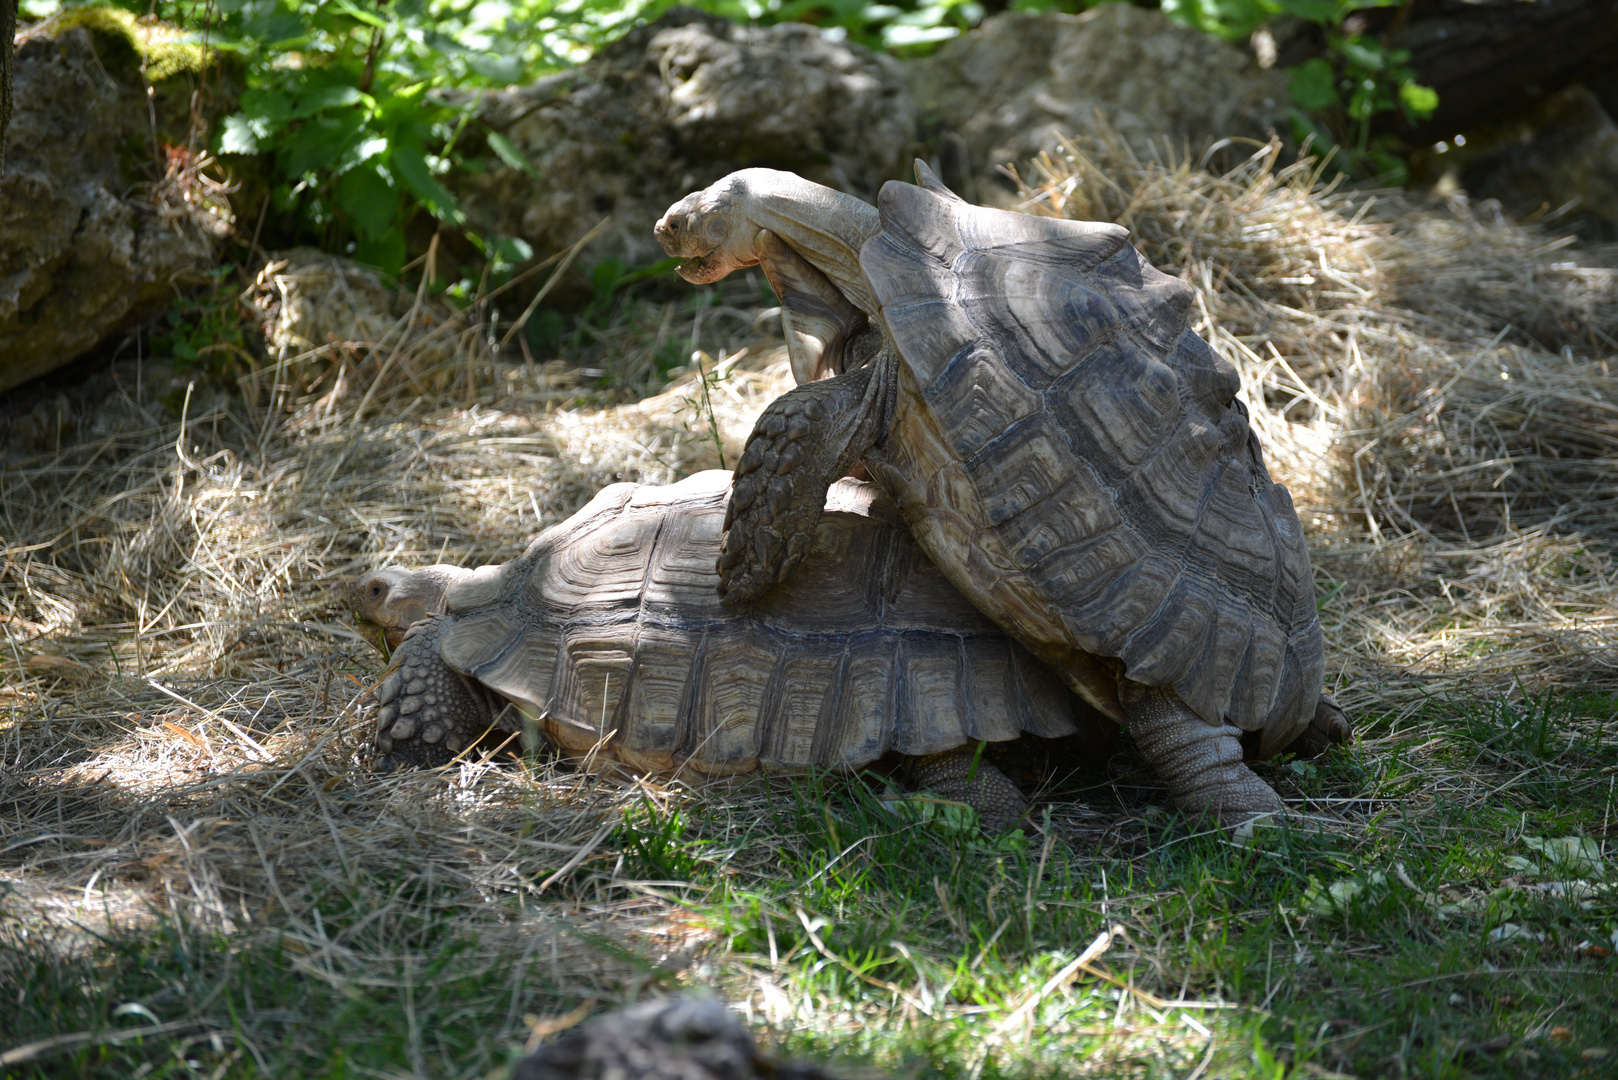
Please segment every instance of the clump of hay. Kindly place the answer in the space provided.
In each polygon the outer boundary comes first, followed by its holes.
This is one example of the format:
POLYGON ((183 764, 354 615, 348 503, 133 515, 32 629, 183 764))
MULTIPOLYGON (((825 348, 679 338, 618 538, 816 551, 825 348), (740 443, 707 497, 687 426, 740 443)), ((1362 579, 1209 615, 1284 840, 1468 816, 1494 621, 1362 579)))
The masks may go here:
POLYGON ((1027 211, 1125 224, 1152 262, 1198 286, 1202 333, 1237 367, 1272 469, 1292 490, 1313 533, 1337 678, 1364 687, 1381 681, 1390 666, 1429 677, 1394 692, 1409 701, 1438 688, 1520 676, 1557 685, 1610 680, 1618 573, 1607 550, 1618 525, 1618 248, 1586 248, 1457 200, 1423 205, 1400 191, 1348 190, 1326 182, 1313 158, 1281 166, 1279 144, 1263 146, 1232 172, 1215 174, 1170 154, 1144 160, 1107 130, 1033 162, 1021 191, 1027 211))

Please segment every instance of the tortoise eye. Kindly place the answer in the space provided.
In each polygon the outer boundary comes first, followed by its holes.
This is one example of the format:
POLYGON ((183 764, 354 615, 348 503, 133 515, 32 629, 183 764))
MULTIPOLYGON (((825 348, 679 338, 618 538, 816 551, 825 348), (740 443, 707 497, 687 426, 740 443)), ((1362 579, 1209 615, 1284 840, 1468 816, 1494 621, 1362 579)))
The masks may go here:
POLYGON ((370 591, 372 598, 381 597, 383 590, 380 584, 373 584, 370 591))

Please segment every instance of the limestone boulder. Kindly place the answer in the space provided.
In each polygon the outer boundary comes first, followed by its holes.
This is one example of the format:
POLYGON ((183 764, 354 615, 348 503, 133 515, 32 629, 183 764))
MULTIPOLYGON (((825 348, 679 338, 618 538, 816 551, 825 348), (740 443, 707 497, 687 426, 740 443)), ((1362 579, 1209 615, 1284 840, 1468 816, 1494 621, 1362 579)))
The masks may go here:
POLYGON ((898 61, 854 44, 829 40, 807 24, 744 27, 688 8, 674 8, 650 24, 631 30, 580 67, 526 87, 490 94, 481 102, 481 119, 511 142, 532 169, 512 168, 488 148, 486 172, 463 172, 448 178, 475 230, 488 235, 521 237, 540 253, 564 248, 606 215, 613 221, 582 258, 586 264, 611 256, 633 266, 663 257, 650 232, 657 218, 674 200, 739 168, 760 166, 788 169, 837 188, 872 199, 883 181, 902 174, 914 141, 914 112, 898 61))
POLYGON ((1171 22, 1159 12, 1122 4, 1102 4, 1080 15, 1002 13, 909 67, 910 85, 930 141, 941 147, 948 181, 969 189, 961 193, 989 202, 1009 192, 1009 183, 995 173, 998 165, 1025 162, 1055 145, 1059 136, 1080 136, 1096 131, 1098 115, 1141 154, 1168 143, 1197 156, 1217 141, 1231 136, 1265 140, 1272 129, 1285 134, 1289 98, 1285 75, 1260 69, 1248 53, 1171 22))
POLYGON ((104 339, 154 313, 173 298, 175 289, 199 280, 216 262, 216 246, 230 227, 228 207, 179 166, 164 177, 156 172, 129 174, 129 160, 146 147, 150 125, 146 96, 139 80, 114 77, 122 70, 112 57, 100 57, 90 31, 76 27, 53 37, 31 36, 14 55, 14 110, 5 138, 4 171, 0 175, 0 391, 72 361, 104 339))

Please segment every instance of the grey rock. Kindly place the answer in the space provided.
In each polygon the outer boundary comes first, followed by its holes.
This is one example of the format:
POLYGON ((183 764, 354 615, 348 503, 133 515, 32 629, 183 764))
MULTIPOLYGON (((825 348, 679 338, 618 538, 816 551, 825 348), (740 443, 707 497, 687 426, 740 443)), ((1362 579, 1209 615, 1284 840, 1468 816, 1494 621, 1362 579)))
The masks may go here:
POLYGON ((1618 126, 1589 89, 1577 84, 1546 98, 1533 112, 1518 121, 1473 134, 1477 158, 1465 168, 1464 185, 1472 197, 1497 199, 1507 212, 1520 217, 1559 212, 1589 216, 1609 225, 1618 225, 1618 126))
POLYGON ((812 1064, 778 1063, 761 1054, 749 1032, 729 1009, 714 1001, 684 998, 650 1000, 608 1014, 569 1031, 516 1064, 511 1080, 763 1080, 831 1080, 830 1075, 812 1064))
POLYGON ((15 54, 14 111, 7 134, 4 172, 0 174, 0 391, 70 362, 109 335, 146 317, 172 299, 176 287, 195 280, 215 263, 215 243, 229 227, 228 215, 155 196, 155 186, 143 191, 128 181, 121 166, 129 148, 149 126, 145 95, 134 85, 116 80, 100 60, 88 31, 74 28, 54 37, 33 37, 15 54))
POLYGON ((1096 130, 1098 114, 1140 154, 1161 151, 1164 140, 1197 156, 1218 140, 1233 136, 1264 140, 1272 129, 1284 130, 1289 89, 1281 71, 1263 70, 1243 51, 1171 22, 1162 13, 1122 4, 1103 4, 1081 15, 1003 13, 910 67, 910 87, 929 129, 941 129, 946 152, 952 143, 966 158, 965 167, 948 168, 945 179, 969 188, 961 193, 971 201, 993 201, 997 190, 1010 190, 996 176, 996 167, 1010 162, 1019 166, 1056 144, 1058 136, 1083 136, 1096 130))
POLYGON ((579 68, 529 86, 490 94, 480 107, 481 118, 511 141, 534 167, 533 174, 504 165, 489 152, 490 169, 448 177, 478 233, 523 238, 540 254, 564 248, 608 213, 614 221, 582 257, 587 264, 611 256, 633 265, 662 257, 650 230, 671 201, 740 167, 761 166, 789 169, 827 185, 872 199, 883 181, 901 174, 914 139, 914 111, 897 61, 854 44, 826 40, 814 27, 791 23, 765 27, 745 27, 687 8, 673 8, 657 20, 629 32, 579 68))

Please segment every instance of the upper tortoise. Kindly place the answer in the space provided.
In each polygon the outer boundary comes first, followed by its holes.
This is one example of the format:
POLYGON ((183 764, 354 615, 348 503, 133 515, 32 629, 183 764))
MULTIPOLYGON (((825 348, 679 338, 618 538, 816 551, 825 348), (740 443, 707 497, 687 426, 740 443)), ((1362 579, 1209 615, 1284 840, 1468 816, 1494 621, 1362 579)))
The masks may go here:
POLYGON ((351 598, 357 613, 398 643, 393 665, 378 689, 377 767, 445 764, 491 729, 517 730, 525 714, 549 741, 574 758, 694 779, 751 772, 802 772, 814 766, 861 768, 890 752, 907 756, 911 780, 976 806, 991 829, 1017 821, 1027 804, 1008 777, 977 755, 976 743, 1079 733, 1088 713, 1056 676, 974 608, 916 548, 891 501, 873 484, 848 479, 831 487, 807 557, 792 582, 744 614, 724 611, 714 590, 730 474, 715 470, 669 487, 610 486, 571 518, 545 531, 515 561, 471 570, 451 566, 373 571, 354 583, 351 598))
POLYGON ((687 281, 709 283, 740 267, 759 265, 779 296, 796 386, 763 412, 737 468, 720 568, 725 603, 750 603, 788 575, 808 551, 826 487, 860 459, 897 502, 923 550, 974 604, 1061 673, 1072 688, 1130 731, 1183 808, 1232 820, 1283 809, 1277 795, 1243 764, 1243 734, 1261 757, 1299 741, 1312 749, 1347 736, 1347 717, 1321 694, 1324 659, 1308 553, 1290 494, 1270 478, 1238 393, 1239 375, 1189 327, 1193 290, 1150 266, 1118 225, 1037 217, 969 205, 916 162, 918 186, 889 181, 875 206, 789 174, 765 169, 741 170, 673 205, 655 230, 687 281))

